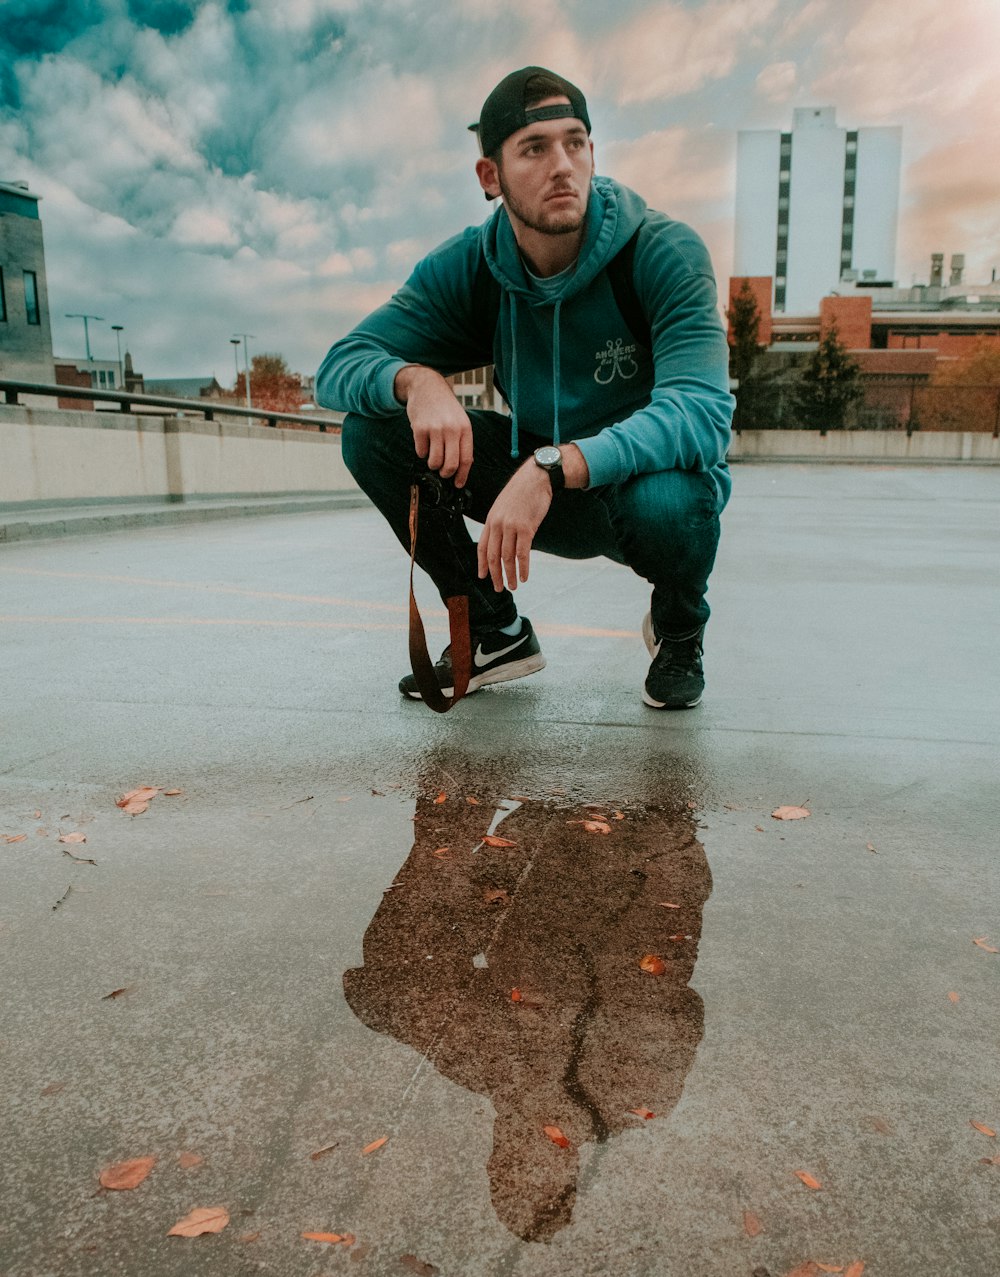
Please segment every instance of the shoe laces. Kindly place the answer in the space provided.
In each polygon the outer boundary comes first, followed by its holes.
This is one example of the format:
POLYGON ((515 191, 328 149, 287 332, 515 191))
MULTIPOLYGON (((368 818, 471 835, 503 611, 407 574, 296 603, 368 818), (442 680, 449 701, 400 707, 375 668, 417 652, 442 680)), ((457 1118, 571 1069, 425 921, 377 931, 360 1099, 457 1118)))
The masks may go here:
POLYGON ((699 667, 703 651, 700 634, 680 639, 667 638, 658 640, 660 645, 654 663, 657 669, 667 673, 686 674, 699 667))

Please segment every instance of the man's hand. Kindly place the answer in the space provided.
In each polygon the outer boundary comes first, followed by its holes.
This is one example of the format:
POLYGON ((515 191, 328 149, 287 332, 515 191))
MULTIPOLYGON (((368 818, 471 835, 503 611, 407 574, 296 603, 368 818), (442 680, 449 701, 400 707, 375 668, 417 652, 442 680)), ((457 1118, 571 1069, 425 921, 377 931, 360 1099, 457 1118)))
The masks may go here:
POLYGON ((531 459, 519 468, 500 492, 487 517, 478 545, 478 570, 480 579, 490 575, 496 592, 504 588, 504 573, 510 590, 516 590, 519 578, 523 583, 528 580, 530 551, 534 537, 551 504, 552 492, 549 475, 531 459))
POLYGON ((435 370, 411 364, 399 371, 394 382, 394 392, 398 400, 405 404, 414 439, 416 456, 426 459, 429 468, 439 473, 443 479, 454 476, 455 487, 464 488, 473 460, 473 436, 469 417, 458 401, 451 386, 435 370))

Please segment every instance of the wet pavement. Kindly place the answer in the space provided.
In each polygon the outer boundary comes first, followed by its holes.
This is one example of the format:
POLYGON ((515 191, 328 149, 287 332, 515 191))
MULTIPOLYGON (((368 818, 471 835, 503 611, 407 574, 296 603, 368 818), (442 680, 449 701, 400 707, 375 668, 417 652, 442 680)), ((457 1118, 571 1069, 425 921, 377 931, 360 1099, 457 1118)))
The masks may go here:
MULTIPOLYGON (((988 469, 739 466, 712 591, 704 705, 676 716, 642 706, 644 589, 624 568, 537 557, 520 602, 540 633, 549 668, 522 682, 481 692, 442 718, 394 693, 405 664, 405 560, 373 512, 363 509, 0 547, 0 971, 0 1275, 10 1277, 430 1275, 768 1277, 842 1270, 871 1277, 991 1277, 1000 1241, 1000 1141, 971 1124, 1000 1132, 1000 920, 997 861, 1000 820, 1000 489, 988 469), (101 1169, 143 1155, 157 1158, 149 1177, 130 1192, 100 1189, 101 1169), (219 1235, 165 1236, 193 1207, 224 1207, 231 1221, 219 1235), (129 817, 114 801, 138 785, 162 786, 144 813, 129 817), (779 805, 805 806, 807 819, 774 820, 779 805), (306 1231, 349 1235, 343 1243, 306 1240, 306 1231)), ((444 619, 430 615, 431 646, 444 645, 444 619)))

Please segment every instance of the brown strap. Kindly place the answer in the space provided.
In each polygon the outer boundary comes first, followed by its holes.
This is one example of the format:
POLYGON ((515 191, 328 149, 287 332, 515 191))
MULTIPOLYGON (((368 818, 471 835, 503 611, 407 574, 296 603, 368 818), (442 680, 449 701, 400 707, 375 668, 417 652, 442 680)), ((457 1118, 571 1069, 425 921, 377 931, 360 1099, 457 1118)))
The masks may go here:
POLYGON ((413 587, 415 556, 418 528, 419 484, 411 485, 409 518, 410 548, 409 623, 409 649, 412 672, 422 699, 434 712, 445 713, 467 693, 471 669, 471 643, 469 623, 468 598, 464 596, 452 596, 445 600, 449 618, 451 657, 454 681, 453 694, 449 697, 444 695, 438 683, 428 651, 423 623, 418 610, 413 587))

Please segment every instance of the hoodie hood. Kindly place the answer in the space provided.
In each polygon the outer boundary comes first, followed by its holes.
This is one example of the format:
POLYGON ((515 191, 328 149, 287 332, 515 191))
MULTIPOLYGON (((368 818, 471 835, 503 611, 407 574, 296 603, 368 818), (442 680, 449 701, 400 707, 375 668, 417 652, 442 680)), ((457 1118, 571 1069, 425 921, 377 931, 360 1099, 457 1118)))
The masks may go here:
MULTIPOLYGON (((592 180, 583 241, 575 270, 569 273, 557 300, 566 302, 586 288, 628 241, 647 215, 647 204, 638 194, 608 178, 596 177, 592 180)), ((512 293, 528 305, 553 305, 553 297, 540 299, 531 288, 522 263, 512 225, 505 209, 501 205, 484 225, 481 232, 483 249, 488 267, 505 291, 512 293)))

